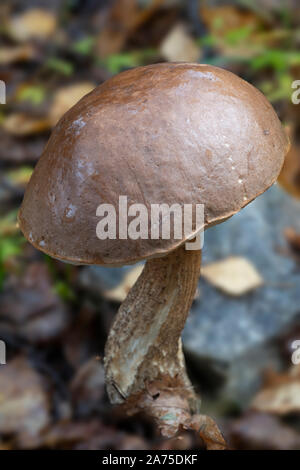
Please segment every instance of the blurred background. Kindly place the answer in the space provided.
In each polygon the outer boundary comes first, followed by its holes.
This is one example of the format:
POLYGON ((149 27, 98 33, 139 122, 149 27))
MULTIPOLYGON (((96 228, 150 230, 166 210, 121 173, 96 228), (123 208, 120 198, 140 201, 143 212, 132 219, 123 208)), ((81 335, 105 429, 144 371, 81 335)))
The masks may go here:
POLYGON ((207 231, 205 238, 203 274, 184 334, 184 345, 188 369, 193 383, 202 398, 201 411, 212 417, 223 431, 230 449, 300 449, 300 364, 296 341, 300 339, 300 107, 291 102, 293 80, 300 80, 300 9, 298 0, 244 0, 228 1, 174 0, 125 0, 1 1, 0 5, 0 79, 6 84, 6 104, 2 93, 0 108, 0 339, 6 343, 6 365, 0 365, 0 449, 185 449, 199 448, 202 444, 196 435, 186 434, 172 440, 161 440, 152 423, 142 416, 129 418, 110 406, 106 397, 102 364, 103 348, 111 322, 120 304, 141 271, 141 265, 119 268, 77 267, 63 264, 38 252, 25 241, 17 226, 16 215, 27 183, 53 127, 61 116, 85 94, 111 76, 132 67, 164 61, 180 61, 210 63, 229 69, 258 87, 271 101, 290 136, 291 146, 279 183, 226 223, 207 231))

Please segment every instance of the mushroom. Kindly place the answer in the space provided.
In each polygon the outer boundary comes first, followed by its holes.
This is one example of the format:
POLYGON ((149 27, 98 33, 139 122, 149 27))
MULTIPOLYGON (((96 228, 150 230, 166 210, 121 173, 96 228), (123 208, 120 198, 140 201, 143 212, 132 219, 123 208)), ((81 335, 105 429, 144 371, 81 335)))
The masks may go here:
POLYGON ((168 435, 175 433, 181 423, 186 423, 195 409, 197 399, 186 373, 181 341, 181 334, 194 297, 200 272, 201 250, 185 250, 185 243, 201 229, 206 229, 231 217, 274 183, 281 169, 288 146, 288 140, 279 120, 271 105, 257 89, 231 72, 208 65, 181 63, 162 63, 126 71, 108 80, 83 98, 65 114, 56 126, 29 182, 19 215, 20 226, 26 238, 38 249, 53 257, 70 263, 115 266, 146 260, 145 268, 120 308, 109 335, 105 350, 105 364, 107 391, 112 404, 125 404, 130 411, 144 410, 157 419, 163 432, 168 435), (144 204, 150 212, 152 204, 180 204, 204 204, 204 224, 193 228, 178 240, 172 233, 168 239, 127 239, 120 233, 113 239, 98 240, 96 229, 99 218, 96 213, 99 204, 111 204, 120 217, 119 196, 127 196, 128 203, 144 204))

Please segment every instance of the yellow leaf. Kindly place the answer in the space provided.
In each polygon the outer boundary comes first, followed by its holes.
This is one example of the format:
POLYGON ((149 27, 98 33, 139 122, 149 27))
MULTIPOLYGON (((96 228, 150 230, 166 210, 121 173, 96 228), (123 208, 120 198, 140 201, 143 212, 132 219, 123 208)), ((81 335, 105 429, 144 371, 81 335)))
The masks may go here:
POLYGON ((0 65, 6 65, 17 62, 27 61, 35 57, 36 53, 32 45, 26 44, 24 45, 8 47, 0 47, 0 65))
POLYGON ((263 279, 252 264, 247 259, 240 257, 229 257, 229 258, 216 262, 207 265, 202 268, 201 274, 207 281, 227 294, 234 296, 241 296, 256 288, 260 287, 263 283, 263 279))
POLYGON ((50 109, 49 116, 50 122, 53 127, 63 115, 85 95, 91 91, 95 88, 95 84, 88 82, 83 82, 64 87, 59 89, 56 93, 54 97, 52 105, 50 109))
POLYGON ((195 62, 199 60, 200 54, 200 50, 193 39, 187 32, 185 28, 182 24, 177 24, 167 35, 160 46, 160 52, 163 57, 167 60, 173 62, 179 61, 188 62, 195 62))
POLYGON ((8 31, 11 36, 16 40, 23 42, 32 39, 46 39, 50 37, 55 32, 57 24, 55 16, 51 12, 44 9, 30 9, 19 15, 13 17, 9 22, 8 27, 8 31))
POLYGON ((13 113, 5 119, 2 125, 4 130, 10 134, 17 136, 23 136, 35 134, 40 133, 48 129, 49 129, 50 125, 48 120, 43 118, 35 118, 27 115, 23 113, 13 113))

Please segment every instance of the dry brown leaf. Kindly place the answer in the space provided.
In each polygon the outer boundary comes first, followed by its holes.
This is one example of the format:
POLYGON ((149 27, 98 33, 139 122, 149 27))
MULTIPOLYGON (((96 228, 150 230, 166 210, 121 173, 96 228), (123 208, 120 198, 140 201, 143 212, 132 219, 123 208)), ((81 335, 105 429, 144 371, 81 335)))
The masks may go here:
POLYGON ((178 61, 189 62, 195 62, 199 60, 200 54, 200 50, 191 36, 187 32, 185 27, 181 24, 177 24, 167 35, 164 39, 160 46, 160 52, 163 57, 168 61, 174 62, 178 61))
POLYGON ((20 112, 11 114, 3 121, 2 126, 5 131, 12 135, 17 136, 25 136, 37 134, 44 132, 50 128, 50 123, 48 119, 42 118, 36 118, 25 114, 20 112))
POLYGON ((82 365, 77 372, 71 383, 70 390, 71 392, 72 402, 77 408, 81 414, 87 414, 99 408, 105 396, 105 377, 103 364, 101 363, 100 358, 92 358, 82 365))
POLYGON ((285 237, 289 244, 292 249, 297 252, 300 252, 300 234, 296 232, 294 228, 290 227, 289 227, 285 229, 284 233, 285 237))
POLYGON ((121 450, 144 449, 148 449, 148 444, 143 438, 133 434, 128 434, 122 430, 120 431, 112 426, 104 425, 99 419, 91 418, 90 420, 76 421, 61 421, 56 423, 38 436, 34 438, 25 435, 18 443, 19 448, 24 449, 36 449, 40 448, 44 449, 83 450, 99 450, 116 449, 121 450))
POLYGON ((32 45, 28 44, 18 46, 2 47, 0 49, 0 65, 8 65, 12 63, 19 62, 27 61, 33 59, 36 55, 36 51, 32 45))
POLYGON ((228 57, 251 57, 265 50, 265 43, 262 43, 262 39, 258 33, 262 23, 260 19, 253 12, 240 9, 234 6, 229 5, 212 7, 206 7, 204 4, 200 9, 200 14, 210 33, 215 38, 217 47, 222 54, 228 57), (244 28, 249 28, 250 33, 245 39, 241 38, 240 40, 232 44, 226 38, 228 34, 235 30, 243 29, 244 28))
POLYGON ((4 435, 15 434, 20 435, 25 434, 31 436, 36 436, 48 425, 50 420, 49 409, 49 402, 42 383, 41 376, 33 369, 28 361, 25 357, 20 356, 10 361, 5 365, 0 367, 0 433, 4 435))
POLYGON ((128 292, 135 283, 140 275, 144 267, 143 265, 137 265, 128 272, 124 277, 123 281, 116 287, 112 289, 103 292, 103 296, 107 299, 117 302, 123 302, 127 296, 128 292))
POLYGON ((104 58, 112 54, 115 54, 121 51, 129 35, 148 20, 166 0, 150 0, 144 8, 139 7, 137 0, 119 0, 110 10, 104 29, 101 32, 98 38, 97 45, 97 50, 100 56, 104 58))
POLYGON ((39 158, 47 141, 47 136, 44 134, 38 134, 28 140, 25 135, 24 138, 20 138, 16 139, 13 135, 6 132, 1 125, 0 130, 0 138, 1 142, 0 151, 0 162, 8 162, 11 164, 25 164, 33 162, 36 162, 39 158))
POLYGON ((266 383, 262 390, 257 394, 252 403, 251 408, 259 411, 273 414, 284 415, 289 413, 300 412, 300 365, 298 365, 290 368, 288 372, 283 374, 278 374, 274 372, 269 373, 267 377, 266 383))
POLYGON ((190 389, 185 386, 178 378, 167 377, 163 377, 145 385, 145 389, 128 397, 121 407, 130 415, 141 412, 145 413, 149 417, 153 419, 163 437, 171 438, 175 436, 182 426, 189 421, 191 417, 190 412, 190 405, 189 401, 193 395, 190 389))
POLYGON ((45 448, 59 448, 68 449, 72 448, 75 444, 91 438, 96 434, 102 434, 104 429, 102 423, 97 420, 93 420, 89 421, 76 422, 68 421, 62 421, 55 424, 44 431, 37 436, 24 435, 18 442, 20 448, 26 449, 45 448))
POLYGON ((253 12, 240 9, 234 6, 230 5, 219 6, 211 7, 212 6, 206 7, 201 1, 200 8, 200 14, 210 32, 222 38, 229 32, 234 29, 238 29, 247 26, 256 29, 261 25, 261 21, 253 12))
POLYGON ((5 443, 1 443, 0 441, 0 451, 5 450, 13 450, 13 443, 11 442, 5 443))
POLYGON ((86 363, 98 348, 99 346, 99 333, 96 326, 97 316, 94 309, 85 305, 77 313, 75 322, 71 326, 66 332, 63 343, 64 353, 68 362, 70 363, 75 370, 82 364, 86 363))
POLYGON ((192 431, 196 433, 196 436, 201 438, 205 446, 209 450, 222 450, 226 448, 226 443, 217 425, 213 419, 204 415, 191 415, 191 410, 195 405, 194 401, 195 397, 191 389, 175 377, 164 377, 146 385, 146 389, 128 398, 123 406, 128 413, 133 414, 141 411, 153 419, 163 437, 173 438, 182 431, 192 431))
POLYGON ((16 40, 22 42, 27 41, 31 39, 46 39, 50 37, 55 32, 57 24, 56 18, 51 12, 44 9, 40 9, 30 9, 19 15, 15 16, 11 18, 8 24, 8 31, 11 37, 16 40))
POLYGON ((285 161, 279 177, 278 181, 283 188, 292 195, 300 199, 300 145, 293 144, 285 158, 285 161))
POLYGON ((56 339, 66 330, 70 323, 71 319, 69 312, 53 289, 53 284, 47 266, 43 263, 39 262, 29 263, 26 270, 20 276, 12 275, 7 277, 6 281, 5 288, 1 294, 1 299, 0 326, 1 330, 18 336, 25 339, 31 343, 43 343, 50 342, 56 339))
POLYGON ((99 35, 97 43, 97 50, 100 56, 104 58, 112 54, 118 53, 123 47, 129 32, 134 24, 138 9, 136 0, 120 0, 111 8, 104 28, 99 35))
POLYGON ((94 84, 90 82, 82 82, 63 87, 56 91, 51 108, 50 107, 49 118, 52 126, 54 126, 62 116, 84 96, 95 88, 94 84))
POLYGON ((206 446, 207 450, 225 450, 227 446, 223 436, 216 423, 211 417, 204 415, 197 414, 193 416, 188 423, 183 427, 186 429, 195 431, 201 438, 206 446))
POLYGON ((260 287, 263 283, 263 279, 252 264, 246 259, 242 257, 230 257, 223 260, 219 261, 203 266, 201 274, 207 281, 227 294, 234 296, 241 296, 256 288, 260 287))
POLYGON ((298 449, 300 445, 300 435, 291 427, 281 422, 278 417, 258 412, 249 412, 229 425, 229 431, 230 439, 234 449, 243 450, 291 450, 298 449))

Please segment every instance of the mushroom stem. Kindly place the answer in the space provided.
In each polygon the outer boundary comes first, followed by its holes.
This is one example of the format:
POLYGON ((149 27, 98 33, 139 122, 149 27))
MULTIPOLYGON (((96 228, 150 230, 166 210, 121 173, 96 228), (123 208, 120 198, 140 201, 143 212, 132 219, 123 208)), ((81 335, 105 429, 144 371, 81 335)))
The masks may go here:
POLYGON ((185 396, 195 397, 186 373, 181 343, 181 334, 194 297, 200 272, 201 260, 201 251, 192 250, 188 251, 183 245, 164 257, 148 260, 142 273, 121 306, 110 332, 105 349, 105 358, 106 380, 109 397, 112 403, 123 403, 147 390, 154 384, 162 383, 167 384, 168 394, 172 388, 184 388, 186 392, 185 396))

